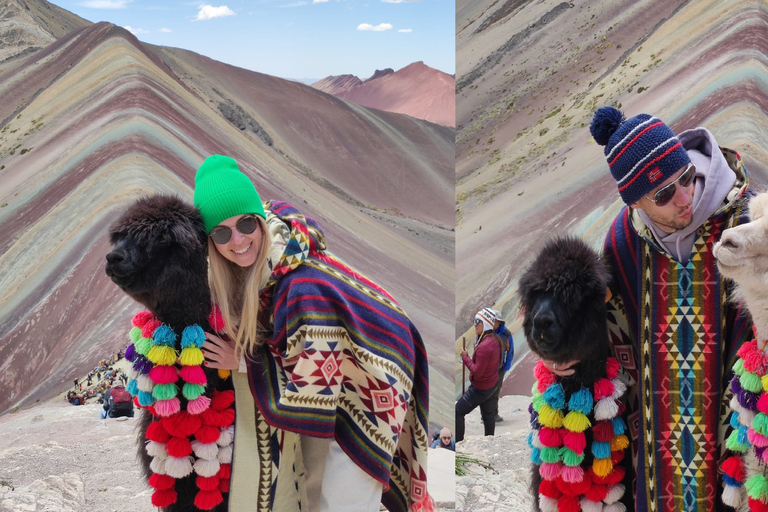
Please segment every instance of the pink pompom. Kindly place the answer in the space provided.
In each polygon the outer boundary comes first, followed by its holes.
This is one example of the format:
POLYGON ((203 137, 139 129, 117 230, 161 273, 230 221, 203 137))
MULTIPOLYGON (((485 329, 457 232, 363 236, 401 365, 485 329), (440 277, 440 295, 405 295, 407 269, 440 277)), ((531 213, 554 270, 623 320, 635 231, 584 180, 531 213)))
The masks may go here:
POLYGON ((739 349, 738 348, 737 354, 740 358, 745 359, 752 353, 759 351, 756 344, 756 340, 755 339, 743 343, 739 349))
POLYGON ((143 311, 138 313, 133 317, 132 321, 132 325, 140 328, 153 318, 152 312, 147 311, 143 311))
POLYGON ((762 393, 758 401, 757 406, 758 411, 768 414, 768 393, 762 393))
POLYGON ((614 392, 614 387, 613 383, 609 380, 605 378, 600 378, 595 382, 594 387, 594 398, 596 401, 606 397, 612 396, 614 392))
POLYGON ((559 476, 561 472, 563 467, 561 462, 553 463, 549 463, 543 462, 540 467, 539 470, 541 477, 547 480, 555 480, 559 476))
POLYGON ((180 376, 186 383, 205 385, 207 384, 207 379, 205 375, 204 370, 199 366, 182 366, 182 367, 179 373, 180 376))
POLYGON ((154 408, 157 416, 164 417, 168 417, 180 411, 180 401, 176 396, 168 400, 162 400, 158 401, 154 404, 154 408))
POLYGON ((151 338, 156 328, 163 324, 161 322, 153 318, 145 323, 141 328, 142 337, 147 338, 151 338))
POLYGON ((613 357, 609 357, 606 362, 606 377, 609 379, 613 379, 617 377, 619 372, 620 366, 619 362, 613 357))
POLYGON ((584 473, 583 469, 579 466, 563 466, 561 473, 562 480, 569 483, 580 483, 583 479, 584 473))
POLYGON ((562 437, 559 429, 550 428, 546 427, 542 427, 539 432, 539 439, 542 445, 548 447, 560 447, 562 444, 562 437))
POLYGON ((152 381, 157 384, 168 384, 177 382, 178 376, 175 366, 165 366, 159 365, 154 367, 149 371, 149 376, 152 381))
POLYGON ((762 452, 761 458, 763 462, 763 463, 768 464, 768 449, 767 449, 762 452))
POLYGON ((768 446, 768 438, 761 434, 755 431, 751 428, 749 428, 747 434, 748 440, 756 447, 764 447, 768 446))
POLYGON ((767 358, 761 351, 750 351, 743 360, 744 369, 749 372, 754 373, 761 378, 765 374, 765 371, 767 358))
POLYGON ((195 399, 188 402, 187 409, 189 413, 194 415, 202 413, 208 409, 211 402, 209 398, 204 395, 201 395, 195 399))

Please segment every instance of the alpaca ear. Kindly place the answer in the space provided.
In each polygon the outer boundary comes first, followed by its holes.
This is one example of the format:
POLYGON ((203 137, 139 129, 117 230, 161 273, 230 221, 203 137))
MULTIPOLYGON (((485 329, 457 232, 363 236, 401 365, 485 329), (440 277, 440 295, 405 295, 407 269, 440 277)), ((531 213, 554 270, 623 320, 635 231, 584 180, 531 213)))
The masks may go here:
POLYGON ((187 224, 182 225, 180 224, 174 224, 171 230, 174 241, 187 250, 193 251, 200 248, 201 244, 201 240, 200 238, 191 225, 187 224))

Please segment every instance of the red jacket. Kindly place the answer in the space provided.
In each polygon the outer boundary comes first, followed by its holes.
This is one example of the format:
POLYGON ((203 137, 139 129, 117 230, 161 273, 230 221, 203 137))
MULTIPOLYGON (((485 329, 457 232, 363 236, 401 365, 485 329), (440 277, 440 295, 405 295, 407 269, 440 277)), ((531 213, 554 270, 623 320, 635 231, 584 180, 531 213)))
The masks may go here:
POLYGON ((501 348, 498 337, 491 332, 485 332, 483 338, 476 347, 471 360, 466 354, 463 358, 464 363, 470 371, 470 382, 477 390, 487 390, 495 387, 498 381, 498 376, 501 359, 501 348))

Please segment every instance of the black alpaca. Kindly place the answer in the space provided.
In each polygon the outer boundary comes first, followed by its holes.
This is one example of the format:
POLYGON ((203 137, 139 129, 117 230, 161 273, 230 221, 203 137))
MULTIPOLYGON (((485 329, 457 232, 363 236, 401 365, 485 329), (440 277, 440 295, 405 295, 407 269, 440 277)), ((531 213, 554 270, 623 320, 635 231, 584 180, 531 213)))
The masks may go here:
MULTIPOLYGON (((107 256, 106 273, 123 291, 150 311, 163 323, 172 328, 180 341, 182 330, 187 326, 196 324, 211 333, 208 317, 211 311, 210 291, 207 280, 207 238, 201 217, 194 207, 173 196, 157 195, 137 200, 110 228, 110 240, 114 248, 107 256)), ((197 510, 193 503, 197 490, 194 473, 176 482, 177 503, 163 509, 167 512, 184 512, 197 510)), ((151 458, 145 450, 147 428, 152 421, 152 415, 141 410, 138 423, 139 435, 138 455, 146 479, 152 474, 150 467, 151 458)), ((216 371, 205 368, 208 383, 205 395, 210 396, 214 389, 221 390, 232 389, 231 379, 221 380, 216 371)), ((228 494, 224 493, 224 501, 213 510, 223 512, 227 509, 228 494)), ((183 410, 188 401, 179 393, 183 410)), ((131 327, 126 318, 126 331, 131 327)), ((180 349, 178 340, 176 350, 180 349)))
MULTIPOLYGON (((530 349, 543 360, 548 360, 561 365, 575 360, 580 362, 572 367, 575 371, 573 375, 557 379, 563 388, 566 401, 575 392, 583 388, 591 389, 595 382, 606 374, 606 363, 611 354, 608 333, 605 303, 609 273, 601 258, 581 240, 576 238, 556 238, 547 243, 520 279, 518 292, 524 309, 524 332, 530 349)), ((538 504, 539 486, 542 480, 538 466, 534 464, 532 470, 531 490, 534 497, 534 510, 539 510, 538 504)), ((591 466, 593 458, 587 447, 583 467, 591 466)), ((588 447, 592 444, 591 429, 585 431, 588 447)), ((595 424, 594 416, 589 414, 590 423, 595 424)))

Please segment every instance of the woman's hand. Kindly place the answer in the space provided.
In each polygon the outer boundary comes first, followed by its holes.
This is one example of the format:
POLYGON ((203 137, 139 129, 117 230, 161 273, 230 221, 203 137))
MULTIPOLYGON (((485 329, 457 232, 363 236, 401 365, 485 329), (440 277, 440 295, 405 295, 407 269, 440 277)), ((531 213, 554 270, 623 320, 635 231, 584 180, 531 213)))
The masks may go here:
POLYGON ((552 361, 548 360, 542 360, 542 361, 547 369, 554 374, 560 377, 565 377, 573 375, 576 371, 572 367, 580 362, 576 360, 569 361, 565 363, 556 363, 552 361))
POLYGON ((228 370, 237 370, 240 362, 235 356, 235 348, 234 343, 226 341, 216 335, 209 333, 205 333, 206 340, 202 346, 202 350, 206 360, 203 365, 209 368, 228 370))

